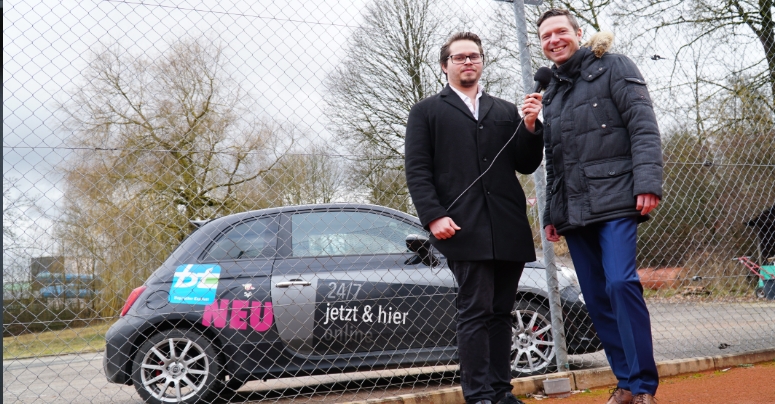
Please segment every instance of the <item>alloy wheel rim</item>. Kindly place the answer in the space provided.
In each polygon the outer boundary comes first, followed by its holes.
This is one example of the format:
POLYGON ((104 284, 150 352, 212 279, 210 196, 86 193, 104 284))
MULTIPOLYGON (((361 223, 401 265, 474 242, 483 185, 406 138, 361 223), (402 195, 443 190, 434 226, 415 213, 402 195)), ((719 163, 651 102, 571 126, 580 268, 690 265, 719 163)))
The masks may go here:
POLYGON ((537 311, 527 310, 513 310, 512 315, 512 346, 511 350, 512 370, 523 373, 533 373, 544 369, 550 366, 555 355, 555 348, 553 340, 551 322, 537 311))
POLYGON ((168 338, 154 345, 145 356, 141 365, 141 380, 144 388, 155 398, 164 402, 178 402, 186 400, 195 395, 203 389, 207 380, 210 365, 209 360, 203 348, 194 342, 185 338, 168 338))

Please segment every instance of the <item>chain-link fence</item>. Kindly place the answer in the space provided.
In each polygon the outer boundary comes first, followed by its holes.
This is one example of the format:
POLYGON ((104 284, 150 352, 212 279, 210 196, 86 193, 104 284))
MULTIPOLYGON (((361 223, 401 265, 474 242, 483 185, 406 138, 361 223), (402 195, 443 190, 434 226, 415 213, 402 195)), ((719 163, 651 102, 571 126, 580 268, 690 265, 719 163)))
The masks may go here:
MULTIPOLYGON (((408 111, 414 103, 439 91, 446 82, 437 62, 439 47, 450 33, 469 29, 483 37, 486 63, 482 83, 489 93, 510 100, 521 100, 522 88, 512 5, 502 2, 417 0, 288 2, 9 1, 3 10, 3 402, 189 402, 234 396, 232 390, 253 379, 243 400, 332 402, 380 397, 456 384, 455 283, 443 257, 429 255, 405 185, 403 141, 408 111)), ((633 58, 647 80, 661 129, 665 168, 664 199, 651 220, 640 226, 638 262, 651 315, 657 361, 775 347, 775 145, 775 27, 772 1, 668 0, 572 0, 526 7, 533 66, 545 65, 533 23, 550 6, 572 9, 588 34, 603 30, 615 32, 614 50, 633 58)), ((539 261, 526 267, 515 303, 512 366, 514 377, 554 371, 555 356, 544 267, 539 261)), ((586 312, 566 246, 555 244, 570 368, 606 366, 605 356, 586 312)), ((538 252, 541 248, 533 178, 521 175, 538 252)))

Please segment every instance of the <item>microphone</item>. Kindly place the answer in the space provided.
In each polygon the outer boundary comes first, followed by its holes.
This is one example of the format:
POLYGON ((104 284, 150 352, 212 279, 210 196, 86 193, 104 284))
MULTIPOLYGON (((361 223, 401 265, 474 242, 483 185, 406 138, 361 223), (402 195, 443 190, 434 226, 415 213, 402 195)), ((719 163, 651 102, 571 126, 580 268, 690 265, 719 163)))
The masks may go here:
POLYGON ((546 88, 549 84, 552 78, 553 74, 551 69, 545 66, 538 68, 534 76, 535 83, 536 82, 533 93, 538 93, 546 88))

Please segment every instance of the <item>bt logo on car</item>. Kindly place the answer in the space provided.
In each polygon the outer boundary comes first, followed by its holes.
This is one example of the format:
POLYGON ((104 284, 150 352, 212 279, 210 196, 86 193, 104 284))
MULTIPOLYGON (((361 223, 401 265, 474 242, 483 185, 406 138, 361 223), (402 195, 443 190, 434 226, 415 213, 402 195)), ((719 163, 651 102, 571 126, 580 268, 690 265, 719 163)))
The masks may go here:
POLYGON ((208 265, 186 264, 178 267, 174 274, 169 296, 169 302, 173 303, 203 305, 208 305, 214 302, 219 281, 220 273, 221 269, 219 265, 206 264, 208 265))

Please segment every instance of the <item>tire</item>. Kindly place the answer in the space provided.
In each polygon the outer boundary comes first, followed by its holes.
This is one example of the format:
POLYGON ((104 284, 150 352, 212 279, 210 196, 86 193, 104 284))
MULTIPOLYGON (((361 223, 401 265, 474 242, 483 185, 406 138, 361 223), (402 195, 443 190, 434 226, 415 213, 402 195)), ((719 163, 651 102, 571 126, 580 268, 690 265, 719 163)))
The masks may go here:
POLYGON ((520 377, 544 374, 554 372, 556 368, 555 358, 556 352, 555 345, 553 340, 551 320, 549 309, 537 302, 533 301, 517 300, 512 313, 512 338, 511 361, 511 372, 513 377, 520 377))
POLYGON ((211 402, 217 392, 222 367, 209 340, 194 331, 173 329, 155 334, 143 344, 135 356, 133 365, 132 380, 137 391, 145 402, 154 404, 211 402))
POLYGON ((755 297, 760 299, 764 299, 765 297, 764 287, 756 287, 754 293, 755 297))

